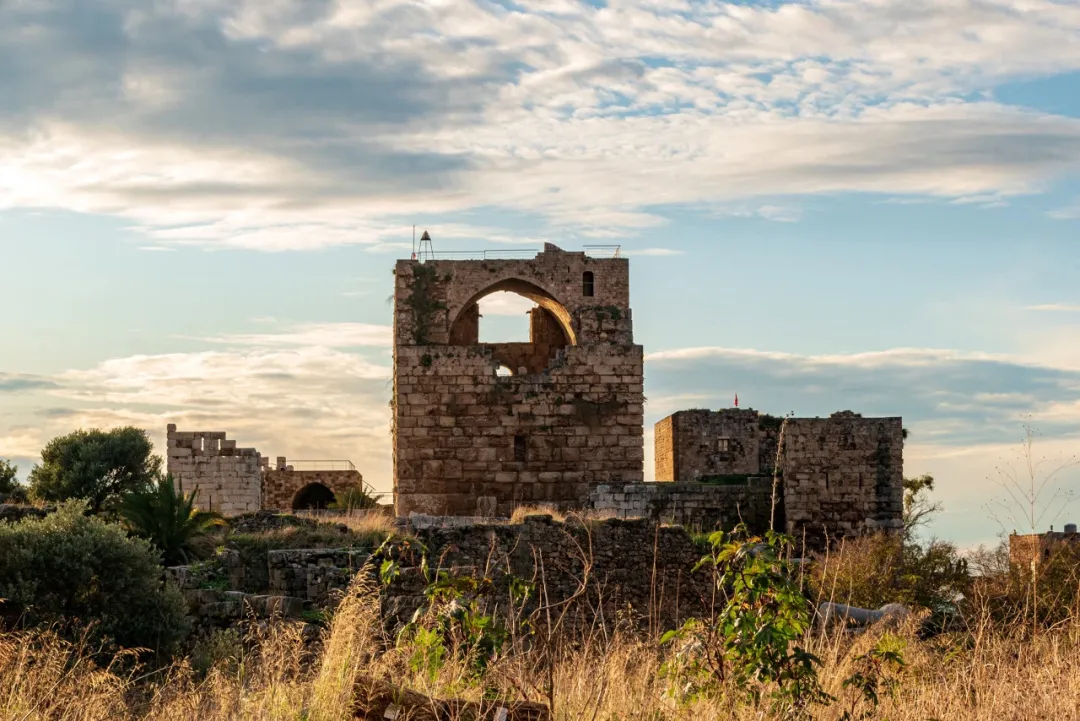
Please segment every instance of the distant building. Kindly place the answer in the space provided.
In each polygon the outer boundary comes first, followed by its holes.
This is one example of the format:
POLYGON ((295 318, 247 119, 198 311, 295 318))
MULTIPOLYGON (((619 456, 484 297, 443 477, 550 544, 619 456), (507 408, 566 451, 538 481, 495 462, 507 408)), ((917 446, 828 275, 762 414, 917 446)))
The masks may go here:
POLYGON ((1040 534, 1009 534, 1009 546, 1010 564, 1022 568, 1028 568, 1035 564, 1045 563, 1063 551, 1075 554, 1080 558, 1080 536, 1077 532, 1077 525, 1071 523, 1065 525, 1063 533, 1051 531, 1040 534))

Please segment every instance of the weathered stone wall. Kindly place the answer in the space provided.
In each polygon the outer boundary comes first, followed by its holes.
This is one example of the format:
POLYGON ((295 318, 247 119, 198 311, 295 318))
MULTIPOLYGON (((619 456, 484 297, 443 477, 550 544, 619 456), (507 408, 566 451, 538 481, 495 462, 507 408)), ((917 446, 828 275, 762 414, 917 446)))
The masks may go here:
POLYGON ((1080 558, 1080 533, 1073 532, 1069 533, 1051 531, 1040 534, 1009 534, 1009 555, 1011 564, 1022 569, 1029 569, 1032 564, 1045 563, 1057 554, 1065 551, 1075 554, 1080 558))
POLYGON ((508 516, 516 505, 541 502, 563 507, 584 507, 591 487, 599 483, 627 483, 643 481, 643 356, 641 347, 633 344, 629 303, 628 264, 625 259, 597 259, 547 246, 535 259, 474 261, 399 261, 395 269, 394 484, 396 514, 508 516), (514 291, 538 303, 532 314, 531 344, 479 344, 477 301, 492 291, 514 291), (515 375, 499 376, 495 371, 504 364, 515 375), (591 287, 582 282, 584 274, 591 273, 591 287))
MULTIPOLYGON (((482 574, 499 581, 506 573, 544 586, 549 603, 557 604, 576 594, 584 579, 587 592, 574 610, 573 623, 585 628, 614 623, 620 616, 646 626, 651 618, 655 628, 672 628, 691 616, 702 616, 710 607, 712 577, 705 571, 690 574, 695 563, 707 552, 681 527, 666 527, 646 519, 577 523, 559 523, 543 515, 527 517, 524 523, 482 525, 460 528, 433 528, 416 532, 420 540, 430 551, 429 564, 445 569, 482 574)), ((405 567, 400 578, 389 587, 384 602, 384 612, 390 621, 405 622, 422 602, 423 582, 416 570, 405 567)))
POLYGON ((673 482, 679 477, 675 466, 674 437, 674 416, 669 416, 656 423, 654 427, 654 458, 655 478, 656 482, 673 482))
MULTIPOLYGON (((903 431, 901 418, 865 418, 850 412, 842 412, 825 419, 797 418, 788 419, 780 461, 783 494, 782 525, 790 535, 806 539, 811 547, 821 547, 827 538, 835 539, 880 530, 897 530, 902 527, 903 431)), ((781 420, 749 409, 728 409, 720 411, 694 410, 678 412, 658 423, 657 442, 671 447, 673 458, 663 457, 660 448, 657 453, 657 477, 685 484, 708 479, 732 482, 744 476, 772 476, 781 420)))
POLYGON ((235 440, 227 440, 225 432, 177 431, 174 423, 167 426, 167 470, 173 477, 178 486, 188 492, 198 489, 196 500, 200 507, 230 515, 256 511, 262 506, 260 456, 254 448, 238 448, 235 440))
MULTIPOLYGON (((670 438, 663 439, 670 447, 674 459, 667 461, 665 479, 680 482, 694 482, 736 475, 755 475, 767 472, 760 466, 761 446, 768 429, 761 426, 758 412, 751 409, 729 409, 715 412, 696 409, 677 412, 657 424, 658 429, 663 426, 670 438)), ((662 472, 658 464, 657 473, 662 472)))
POLYGON ((819 547, 827 540, 877 531, 897 531, 902 528, 903 498, 903 432, 901 418, 863 418, 846 411, 824 419, 795 419, 786 429, 781 461, 787 528, 792 535, 805 536, 810 544, 819 547))
POLYGON ((272 550, 268 552, 269 591, 271 595, 297 597, 318 605, 325 605, 334 601, 335 593, 344 590, 371 556, 370 550, 350 548, 337 549, 318 549, 272 550))
MULTIPOLYGON (((590 498, 593 510, 608 512, 619 518, 647 518, 666 523, 678 524, 695 531, 731 530, 740 522, 745 523, 752 533, 764 533, 769 527, 772 498, 772 478, 756 477, 739 484, 728 485, 687 483, 648 483, 619 486, 602 485, 596 488, 590 498)), ((778 508, 778 518, 782 518, 782 508, 778 508)))
POLYGON ((285 458, 278 457, 276 467, 264 467, 262 474, 263 508, 278 510, 293 510, 299 508, 297 504, 303 491, 313 485, 321 485, 336 495, 350 488, 362 487, 362 476, 358 470, 298 470, 287 464, 285 458))
POLYGON ((5 522, 16 523, 27 518, 38 519, 43 518, 55 510, 55 507, 40 508, 33 506, 21 504, 10 504, 0 503, 0 522, 5 522))

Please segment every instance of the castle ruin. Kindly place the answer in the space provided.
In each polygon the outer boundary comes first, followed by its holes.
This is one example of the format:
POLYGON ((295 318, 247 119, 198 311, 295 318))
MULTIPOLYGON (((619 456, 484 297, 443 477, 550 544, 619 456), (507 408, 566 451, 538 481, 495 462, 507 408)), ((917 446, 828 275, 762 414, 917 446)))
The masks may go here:
POLYGON ((291 463, 284 457, 277 457, 274 468, 255 448, 241 448, 222 431, 178 431, 175 423, 167 426, 167 471, 173 478, 178 488, 187 493, 197 490, 196 501, 200 507, 230 516, 266 509, 295 510, 326 507, 338 495, 351 488, 363 488, 362 476, 349 461, 295 461, 291 463))
POLYGON ((562 508, 584 508, 594 485, 601 483, 640 483, 643 479, 643 350, 633 342, 628 260, 621 258, 598 258, 548 245, 532 259, 400 260, 395 266, 393 437, 394 493, 396 514, 508 516, 516 505, 542 503, 562 508), (511 291, 532 300, 529 343, 480 343, 478 301, 497 291, 511 291))

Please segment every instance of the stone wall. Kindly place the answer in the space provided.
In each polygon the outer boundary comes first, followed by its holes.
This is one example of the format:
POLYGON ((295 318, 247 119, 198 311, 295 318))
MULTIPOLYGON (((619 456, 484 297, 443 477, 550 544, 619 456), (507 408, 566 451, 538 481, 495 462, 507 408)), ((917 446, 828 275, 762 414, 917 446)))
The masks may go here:
MULTIPOLYGON (((508 574, 544 587, 549 602, 555 605, 572 597, 584 583, 588 591, 572 611, 571 624, 584 628, 608 626, 621 619, 665 629, 673 627, 690 617, 704 615, 710 607, 712 581, 706 570, 691 574, 693 566, 706 552, 682 527, 666 527, 645 519, 578 523, 553 521, 549 515, 527 516, 523 524, 483 524, 459 528, 433 528, 416 532, 419 539, 430 551, 427 562, 436 568, 488 576, 498 585, 508 574)), ((384 613, 391 624, 405 622, 423 602, 423 581, 416 568, 404 566, 401 575, 385 592, 384 613)))
POLYGON ((372 555, 369 549, 343 548, 339 549, 315 549, 273 550, 268 552, 269 592, 273 595, 300 598, 318 605, 325 605, 335 600, 335 592, 343 591, 372 555))
POLYGON ((1045 563, 1058 553, 1065 551, 1080 555, 1080 534, 1073 532, 1068 533, 1052 531, 1040 534, 1009 534, 1009 555, 1011 564, 1022 569, 1029 569, 1034 564, 1045 563))
POLYGON ((287 463, 285 457, 278 457, 274 468, 264 465, 262 473, 263 508, 277 510, 294 510, 302 507, 304 492, 314 485, 323 487, 336 495, 350 488, 363 487, 362 476, 358 470, 317 470, 297 469, 287 463))
MULTIPOLYGON (((782 479, 783 503, 781 527, 797 538, 806 538, 810 547, 821 547, 826 540, 881 530, 897 530, 902 527, 903 431, 901 418, 866 418, 850 412, 840 412, 828 418, 792 418, 787 421, 779 468, 782 479)), ((697 410, 679 411, 657 424, 657 479, 682 484, 708 480, 732 483, 754 476, 771 476, 776 464, 776 452, 782 419, 760 414, 752 409, 727 409, 719 411, 697 410)))
POLYGON ((174 423, 167 426, 167 469, 179 487, 187 493, 197 489, 197 503, 203 508, 221 512, 227 516, 259 510, 262 501, 260 455, 254 448, 238 448, 235 440, 226 439, 226 432, 177 431, 174 423))
POLYGON ((43 508, 22 504, 12 504, 0 503, 0 522, 5 522, 16 523, 28 518, 35 519, 39 519, 43 518, 55 510, 55 507, 47 507, 43 508))
MULTIPOLYGON (((769 527, 772 498, 772 478, 756 477, 739 484, 728 485, 685 483, 648 483, 619 486, 602 485, 596 488, 590 497, 592 509, 621 518, 650 518, 664 523, 677 524, 694 531, 731 530, 742 521, 752 533, 764 533, 769 527)), ((778 508, 777 518, 782 518, 782 508, 778 508)))
POLYGON ((825 419, 797 419, 786 428, 781 463, 783 478, 785 513, 788 532, 796 536, 804 535, 813 546, 821 547, 826 540, 876 531, 898 531, 902 529, 903 497, 903 431, 901 418, 865 418, 849 413, 839 413, 825 419))
POLYGON ((626 259, 598 259, 548 246, 532 260, 399 261, 396 267, 393 437, 395 510, 400 517, 415 512, 430 514, 508 516, 516 505, 547 502, 558 507, 585 507, 591 488, 600 483, 630 483, 643 481, 643 353, 633 342, 626 259), (530 344, 481 344, 478 338, 478 300, 497 290, 515 292, 535 301, 530 344), (507 367, 514 375, 497 376, 499 366, 507 367))

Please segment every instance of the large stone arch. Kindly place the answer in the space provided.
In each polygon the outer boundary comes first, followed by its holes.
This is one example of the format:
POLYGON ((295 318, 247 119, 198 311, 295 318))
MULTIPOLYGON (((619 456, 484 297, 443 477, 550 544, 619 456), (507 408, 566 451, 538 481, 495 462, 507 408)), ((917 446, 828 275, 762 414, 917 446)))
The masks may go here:
POLYGON ((577 345, 577 335, 574 329, 572 315, 565 305, 550 292, 533 282, 516 277, 507 277, 493 282, 471 296, 459 307, 451 318, 449 336, 451 344, 462 344, 459 340, 472 334, 463 332, 463 324, 476 322, 479 301, 495 292, 511 292, 533 301, 556 321, 565 341, 564 345, 577 345))
POLYGON ((335 499, 335 492, 325 484, 317 481, 313 481, 299 488, 293 496, 290 504, 291 510, 326 509, 335 499))

